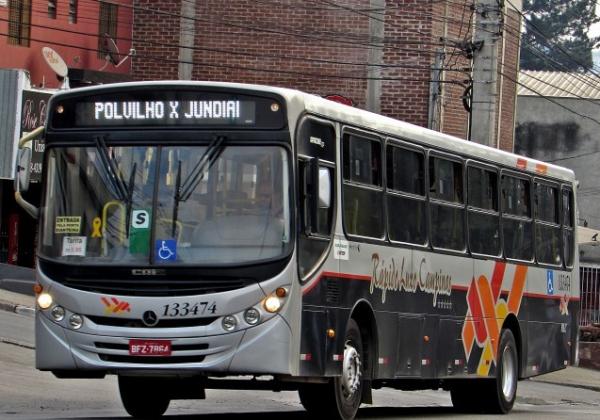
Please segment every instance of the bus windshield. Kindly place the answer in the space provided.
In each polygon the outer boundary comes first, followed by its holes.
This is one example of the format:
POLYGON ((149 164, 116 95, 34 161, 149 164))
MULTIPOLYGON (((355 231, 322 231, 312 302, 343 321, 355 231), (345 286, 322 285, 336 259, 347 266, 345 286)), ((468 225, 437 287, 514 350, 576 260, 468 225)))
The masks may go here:
POLYGON ((276 258, 287 254, 290 243, 289 165, 287 150, 278 146, 224 146, 218 137, 207 146, 109 146, 99 139, 95 147, 54 147, 47 150, 47 180, 40 235, 40 256, 70 263, 143 265, 172 264, 205 265, 234 264, 276 258))

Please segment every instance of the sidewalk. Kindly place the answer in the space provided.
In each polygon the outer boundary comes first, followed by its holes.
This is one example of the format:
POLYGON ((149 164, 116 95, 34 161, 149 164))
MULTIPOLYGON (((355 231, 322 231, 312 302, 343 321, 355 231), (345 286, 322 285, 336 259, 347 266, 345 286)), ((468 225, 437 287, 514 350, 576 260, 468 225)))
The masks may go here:
POLYGON ((543 382, 553 384, 573 387, 587 389, 600 392, 600 371, 598 370, 576 367, 568 367, 565 369, 531 378, 531 382, 543 382))
POLYGON ((34 316, 34 297, 22 294, 12 292, 0 289, 0 310, 4 310, 6 311, 13 312, 25 315, 34 316))

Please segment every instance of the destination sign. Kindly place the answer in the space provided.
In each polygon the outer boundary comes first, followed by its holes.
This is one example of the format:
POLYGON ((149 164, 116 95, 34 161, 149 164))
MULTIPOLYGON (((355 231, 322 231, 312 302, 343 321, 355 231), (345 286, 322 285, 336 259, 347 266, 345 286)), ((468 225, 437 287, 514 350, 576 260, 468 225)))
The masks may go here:
POLYGON ((79 91, 63 92, 53 96, 48 108, 49 133, 55 130, 84 130, 154 129, 158 128, 173 129, 179 128, 204 130, 209 129, 280 130, 288 126, 284 98, 269 92, 251 92, 235 89, 226 89, 214 87, 204 89, 193 86, 140 86, 131 87, 104 87, 79 91))
POLYGON ((253 126, 256 121, 256 104, 252 101, 230 100, 149 100, 145 101, 107 101, 81 102, 76 105, 75 122, 77 126, 91 126, 114 125, 124 126, 133 125, 220 125, 253 126))

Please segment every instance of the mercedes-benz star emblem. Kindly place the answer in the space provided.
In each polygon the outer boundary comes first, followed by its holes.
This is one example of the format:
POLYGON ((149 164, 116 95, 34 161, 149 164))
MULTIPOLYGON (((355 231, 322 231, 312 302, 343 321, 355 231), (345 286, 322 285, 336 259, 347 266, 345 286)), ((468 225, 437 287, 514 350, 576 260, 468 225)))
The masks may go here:
POLYGON ((151 311, 147 311, 143 313, 142 320, 145 325, 149 327, 152 327, 157 325, 159 320, 155 312, 151 311))

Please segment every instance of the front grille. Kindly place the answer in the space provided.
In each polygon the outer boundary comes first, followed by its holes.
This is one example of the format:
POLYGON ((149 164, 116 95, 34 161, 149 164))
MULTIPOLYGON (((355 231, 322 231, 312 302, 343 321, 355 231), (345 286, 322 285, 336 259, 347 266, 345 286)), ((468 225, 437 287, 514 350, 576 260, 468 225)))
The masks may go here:
POLYGON ((254 281, 247 279, 189 280, 159 279, 102 279, 86 278, 76 279, 67 277, 60 282, 68 287, 85 291, 106 294, 116 294, 126 296, 174 296, 197 295, 225 292, 242 288, 254 281))
POLYGON ((124 363, 153 364, 166 364, 189 363, 196 363, 203 362, 205 358, 205 355, 191 356, 170 356, 166 357, 160 356, 137 356, 119 355, 99 354, 100 359, 107 362, 124 363))
POLYGON ((160 319, 157 325, 150 327, 144 324, 141 319, 114 317, 105 317, 99 316, 87 315, 85 316, 97 325, 133 328, 178 328, 187 327, 206 326, 215 321, 219 317, 188 318, 160 319))
MULTIPOLYGON (((171 348, 173 352, 174 351, 190 351, 194 350, 196 351, 207 350, 209 347, 209 345, 205 343, 201 343, 199 344, 173 344, 171 348)), ((101 349, 118 350, 122 350, 129 351, 129 344, 115 343, 110 343, 94 342, 96 348, 101 349)))

